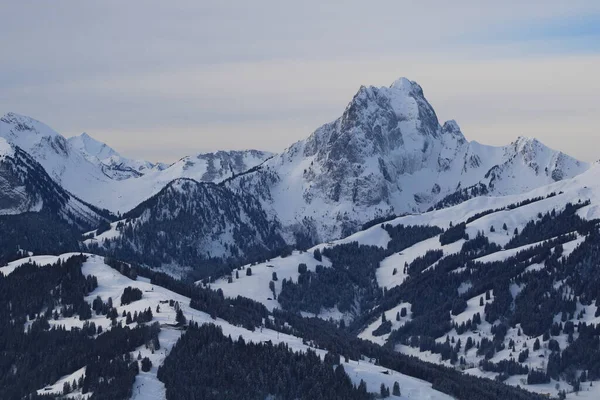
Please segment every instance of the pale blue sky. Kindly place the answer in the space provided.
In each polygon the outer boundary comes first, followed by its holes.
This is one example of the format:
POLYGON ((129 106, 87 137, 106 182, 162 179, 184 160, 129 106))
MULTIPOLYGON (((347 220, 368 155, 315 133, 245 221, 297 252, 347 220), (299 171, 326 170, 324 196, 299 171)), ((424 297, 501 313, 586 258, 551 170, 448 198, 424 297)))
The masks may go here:
POLYGON ((441 120, 456 119, 468 139, 496 145, 508 143, 520 135, 536 137, 551 146, 588 161, 600 159, 598 125, 600 110, 600 7, 599 1, 422 1, 341 1, 337 2, 231 1, 112 1, 94 2, 68 1, 0 0, 0 113, 14 111, 43 121, 68 137, 85 131, 129 156, 170 162, 184 155, 204 150, 254 148, 278 151, 307 136, 319 126, 338 117, 360 85, 388 85, 402 75, 420 83, 441 120))

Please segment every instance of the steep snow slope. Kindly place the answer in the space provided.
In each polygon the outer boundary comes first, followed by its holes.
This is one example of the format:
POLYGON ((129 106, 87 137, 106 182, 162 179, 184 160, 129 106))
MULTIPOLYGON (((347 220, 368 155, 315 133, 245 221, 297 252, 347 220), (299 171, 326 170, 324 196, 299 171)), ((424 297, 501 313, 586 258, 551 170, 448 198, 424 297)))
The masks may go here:
POLYGON ((88 160, 93 164, 99 166, 104 173, 109 177, 116 180, 122 180, 141 176, 154 169, 161 171, 169 166, 162 163, 155 164, 142 160, 134 160, 123 157, 113 149, 107 145, 96 140, 86 133, 83 133, 79 136, 75 136, 67 139, 70 146, 74 149, 78 150, 88 160))
MULTIPOLYGON (((304 344, 301 338, 266 329, 252 331, 233 325, 221 319, 214 320, 207 314, 189 307, 190 299, 148 282, 142 278, 134 281, 122 275, 105 264, 102 257, 90 254, 88 260, 82 267, 83 275, 95 275, 98 280, 98 288, 86 297, 86 301, 91 304, 96 297, 118 299, 126 287, 130 286, 141 290, 143 294, 142 299, 127 305, 117 307, 119 322, 125 323, 125 319, 121 316, 123 312, 141 312, 149 307, 154 311, 160 305, 160 312, 153 315, 153 321, 158 321, 162 327, 159 337, 161 347, 160 351, 152 352, 143 346, 134 352, 151 359, 153 366, 148 373, 141 372, 136 378, 133 389, 133 399, 165 399, 165 387, 156 377, 157 370, 182 333, 165 324, 175 324, 175 309, 168 304, 169 300, 178 302, 187 319, 199 323, 212 323, 221 327, 224 334, 236 338, 242 336, 246 341, 257 342, 271 341, 275 344, 285 342, 295 351, 305 351, 311 347, 304 344)), ((361 379, 365 381, 370 392, 378 392, 382 382, 391 388, 397 380, 402 388, 403 399, 451 400, 451 397, 432 389, 431 384, 381 367, 367 360, 346 362, 342 361, 346 372, 354 384, 358 385, 361 379)), ((82 327, 84 322, 75 317, 71 318, 62 318, 48 321, 52 325, 61 325, 68 329, 82 327)), ((57 258, 67 259, 69 254, 58 256, 50 256, 32 257, 31 260, 41 265, 46 265, 56 262, 57 258)), ((103 327, 104 332, 111 329, 111 321, 104 316, 94 314, 89 321, 103 327)), ((9 274, 18 266, 28 261, 28 258, 11 263, 8 267, 0 267, 0 273, 9 274)), ((57 389, 66 376, 50 387, 57 389)), ((322 357, 327 353, 322 350, 314 349, 322 357)), ((74 371, 72 376, 83 371, 74 371)))
POLYGON ((31 156, 19 148, 9 144, 4 138, 0 137, 0 215, 13 215, 28 212, 36 212, 45 211, 55 215, 67 222, 81 228, 88 228, 96 225, 101 221, 108 217, 108 213, 103 212, 73 196, 50 178, 41 165, 34 160, 31 156))
POLYGON ((111 211, 124 213, 158 192, 170 181, 180 178, 188 178, 200 181, 218 182, 256 166, 272 155, 270 153, 253 150, 209 153, 185 157, 170 166, 160 163, 155 164, 145 161, 128 159, 122 156, 113 149, 85 134, 67 139, 46 125, 31 118, 13 113, 9 113, 0 118, 0 134, 6 141, 23 149, 39 162, 53 179, 69 191, 91 204, 111 211))
POLYGON ((486 146, 466 140, 456 122, 450 120, 441 126, 433 109, 424 97, 423 89, 416 83, 402 77, 388 88, 361 87, 340 118, 319 128, 307 139, 296 143, 264 164, 256 173, 243 176, 231 183, 235 187, 259 194, 266 209, 278 217, 285 227, 303 232, 322 241, 342 237, 357 230, 361 224, 378 216, 385 215, 423 212, 447 196, 459 191, 455 198, 445 201, 450 205, 477 195, 501 195, 516 194, 579 174, 587 169, 589 165, 546 147, 535 139, 521 138, 505 147, 486 146))

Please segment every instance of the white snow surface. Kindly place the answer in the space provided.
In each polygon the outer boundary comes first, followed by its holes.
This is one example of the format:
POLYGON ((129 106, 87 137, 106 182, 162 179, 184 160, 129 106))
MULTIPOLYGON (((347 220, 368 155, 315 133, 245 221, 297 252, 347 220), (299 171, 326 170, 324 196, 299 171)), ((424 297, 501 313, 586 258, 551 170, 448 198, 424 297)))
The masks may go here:
MULTIPOLYGON (((321 262, 315 259, 312 252, 303 252, 295 251, 289 256, 284 258, 280 257, 275 258, 262 263, 245 265, 239 270, 235 270, 231 276, 224 277, 219 279, 209 286, 215 290, 221 289, 225 296, 233 298, 240 296, 250 298, 265 305, 271 311, 275 308, 281 308, 278 301, 273 298, 273 294, 269 288, 269 283, 272 279, 273 273, 277 273, 277 281, 274 281, 276 294, 281 293, 282 279, 290 280, 296 283, 299 275, 298 270, 298 265, 302 263, 306 264, 309 271, 315 271, 316 265, 322 265, 325 267, 330 267, 331 263, 325 256, 321 262), (248 267, 252 272, 251 276, 246 275, 248 267), (236 272, 239 277, 240 278, 236 278, 236 272), (230 277, 232 282, 228 283, 230 277)), ((327 310, 323 310, 323 314, 327 315, 326 319, 330 316, 327 310)))
POLYGON ((7 140, 1 137, 0 138, 0 157, 10 157, 13 155, 14 151, 12 147, 7 141, 7 140))

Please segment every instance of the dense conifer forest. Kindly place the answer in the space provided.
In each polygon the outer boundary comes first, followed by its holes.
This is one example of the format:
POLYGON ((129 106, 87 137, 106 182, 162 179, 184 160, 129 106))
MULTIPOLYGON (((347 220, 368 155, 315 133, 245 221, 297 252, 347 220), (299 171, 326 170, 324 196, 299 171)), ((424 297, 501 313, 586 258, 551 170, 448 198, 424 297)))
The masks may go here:
POLYGON ((372 395, 368 394, 364 385, 355 387, 335 357, 325 357, 323 362, 316 353, 310 350, 305 353, 291 351, 285 344, 274 345, 270 342, 255 344, 246 342, 241 337, 236 340, 224 336, 220 328, 213 325, 203 325, 199 327, 195 324, 190 326, 159 369, 158 376, 166 385, 168 400, 217 399, 261 400, 266 398, 279 399, 340 399, 371 399, 372 395))

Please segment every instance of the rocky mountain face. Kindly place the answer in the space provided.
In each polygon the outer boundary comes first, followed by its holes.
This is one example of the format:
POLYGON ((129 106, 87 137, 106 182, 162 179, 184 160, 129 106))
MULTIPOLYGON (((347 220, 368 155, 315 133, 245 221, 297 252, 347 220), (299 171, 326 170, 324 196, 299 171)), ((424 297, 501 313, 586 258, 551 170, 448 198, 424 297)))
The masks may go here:
POLYGON ((419 85, 402 77, 389 87, 361 87, 340 118, 319 128, 307 139, 296 143, 263 164, 259 170, 231 182, 232 187, 259 195, 266 210, 279 218, 291 239, 298 231, 317 240, 335 239, 356 231, 363 223, 381 216, 423 212, 448 196, 469 188, 470 190, 459 196, 462 200, 478 195, 503 195, 521 193, 584 172, 589 166, 560 152, 552 150, 534 139, 520 138, 505 147, 493 147, 467 141, 456 122, 451 120, 441 124, 419 85))

